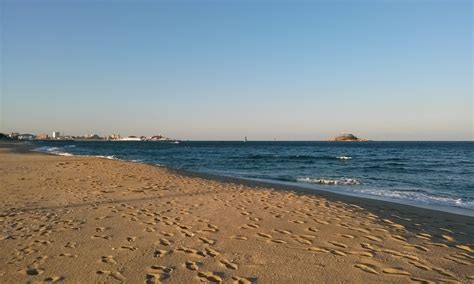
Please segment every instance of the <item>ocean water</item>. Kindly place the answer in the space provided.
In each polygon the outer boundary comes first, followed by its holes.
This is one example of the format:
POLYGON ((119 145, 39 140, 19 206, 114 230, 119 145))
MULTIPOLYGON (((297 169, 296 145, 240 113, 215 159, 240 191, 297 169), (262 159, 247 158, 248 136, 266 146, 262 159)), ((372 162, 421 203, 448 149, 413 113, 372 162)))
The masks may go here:
POLYGON ((146 163, 197 172, 303 186, 308 188, 378 199, 470 215, 474 215, 474 142, 305 142, 181 142, 177 144, 164 142, 86 141, 42 141, 33 143, 38 151, 61 155, 84 155, 146 163))

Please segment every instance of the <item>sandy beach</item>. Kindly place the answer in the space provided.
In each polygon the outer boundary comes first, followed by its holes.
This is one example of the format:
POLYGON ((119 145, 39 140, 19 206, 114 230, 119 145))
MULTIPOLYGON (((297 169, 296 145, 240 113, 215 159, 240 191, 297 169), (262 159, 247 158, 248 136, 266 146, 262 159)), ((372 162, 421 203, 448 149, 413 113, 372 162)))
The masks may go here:
POLYGON ((0 283, 34 283, 38 282, 79 283, 201 283, 215 282, 236 283, 442 283, 472 283, 474 279, 474 218, 385 202, 326 193, 311 194, 291 188, 225 179, 213 179, 198 175, 188 175, 160 167, 99 158, 54 156, 32 152, 4 143, 0 149, 0 283))

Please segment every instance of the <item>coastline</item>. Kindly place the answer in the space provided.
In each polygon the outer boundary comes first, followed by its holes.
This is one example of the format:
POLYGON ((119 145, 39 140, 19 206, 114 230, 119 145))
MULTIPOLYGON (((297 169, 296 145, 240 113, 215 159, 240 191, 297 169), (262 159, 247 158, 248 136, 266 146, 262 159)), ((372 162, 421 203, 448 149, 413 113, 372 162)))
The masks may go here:
MULTIPOLYGON (((377 203, 381 202, 389 206, 393 204, 429 210, 433 211, 465 216, 474 217, 474 210, 462 207, 424 203, 417 201, 412 201, 405 199, 397 199, 388 197, 381 195, 380 196, 364 194, 355 192, 341 190, 339 193, 336 186, 327 187, 295 182, 266 179, 256 179, 241 177, 201 172, 174 168, 166 165, 138 161, 112 158, 114 156, 98 156, 78 155, 85 157, 95 157, 111 159, 115 159, 127 162, 134 162, 154 166, 162 167, 180 174, 216 180, 224 182, 231 181, 248 185, 258 185, 277 188, 284 190, 303 192, 309 194, 314 194, 326 197, 332 197, 336 200, 350 197, 348 201, 355 200, 368 201, 373 200, 377 203)), ((62 153, 39 151, 35 151, 36 147, 26 147, 35 152, 55 155, 78 156, 67 152, 62 153)), ((338 142, 352 142, 350 141, 335 141, 338 142)), ((410 141, 416 144, 417 141, 410 141)), ((366 142, 374 142, 372 141, 363 141, 366 142)), ((436 143, 438 141, 431 141, 436 143)))
POLYGON ((38 280, 57 277, 67 282, 88 281, 104 281, 133 282, 154 279, 174 282, 225 281, 266 283, 275 281, 374 282, 380 281, 401 282, 422 280, 472 281, 474 273, 472 257, 473 250, 474 218, 460 215, 389 202, 269 183, 190 172, 123 161, 76 156, 66 157, 30 152, 28 146, 0 144, 2 170, 0 177, 6 186, 1 192, 4 200, 1 204, 2 237, 0 243, 2 269, 0 275, 6 281, 15 279, 38 280), (77 252, 61 252, 69 242, 67 238, 76 239, 77 252), (79 263, 84 264, 84 275, 75 275, 73 269, 79 263), (52 214, 50 222, 41 221, 38 214, 52 214), (347 269, 349 276, 336 273, 342 268, 347 269), (64 213, 68 220, 60 220, 59 212, 64 213), (12 252, 8 249, 14 244, 19 248, 12 252), (128 267, 132 259, 141 261, 128 267), (300 273, 309 269, 315 272, 300 273), (31 193, 38 189, 37 195, 31 193))

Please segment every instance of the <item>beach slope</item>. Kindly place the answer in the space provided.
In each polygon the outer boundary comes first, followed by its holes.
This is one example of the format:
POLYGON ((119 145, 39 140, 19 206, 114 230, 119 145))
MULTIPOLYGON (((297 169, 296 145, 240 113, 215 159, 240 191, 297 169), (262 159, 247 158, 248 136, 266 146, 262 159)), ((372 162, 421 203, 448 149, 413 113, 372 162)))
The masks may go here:
POLYGON ((446 282, 450 283, 474 281, 473 248, 474 218, 376 201, 364 201, 356 198, 311 194, 267 186, 209 179, 197 176, 185 175, 163 168, 140 164, 88 157, 66 157, 32 153, 4 146, 0 151, 0 283, 46 282, 85 283, 157 283, 161 282, 180 283, 222 282, 233 283, 369 283, 446 282))

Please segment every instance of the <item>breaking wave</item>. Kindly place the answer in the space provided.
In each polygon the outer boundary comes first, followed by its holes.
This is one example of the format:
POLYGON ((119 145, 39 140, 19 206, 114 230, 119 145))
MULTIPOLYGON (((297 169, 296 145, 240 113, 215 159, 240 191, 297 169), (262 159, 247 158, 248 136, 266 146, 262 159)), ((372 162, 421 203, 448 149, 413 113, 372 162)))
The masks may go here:
POLYGON ((359 180, 350 178, 342 178, 334 179, 318 178, 302 177, 300 178, 296 178, 297 182, 301 182, 314 184, 329 185, 360 185, 361 183, 359 180))

